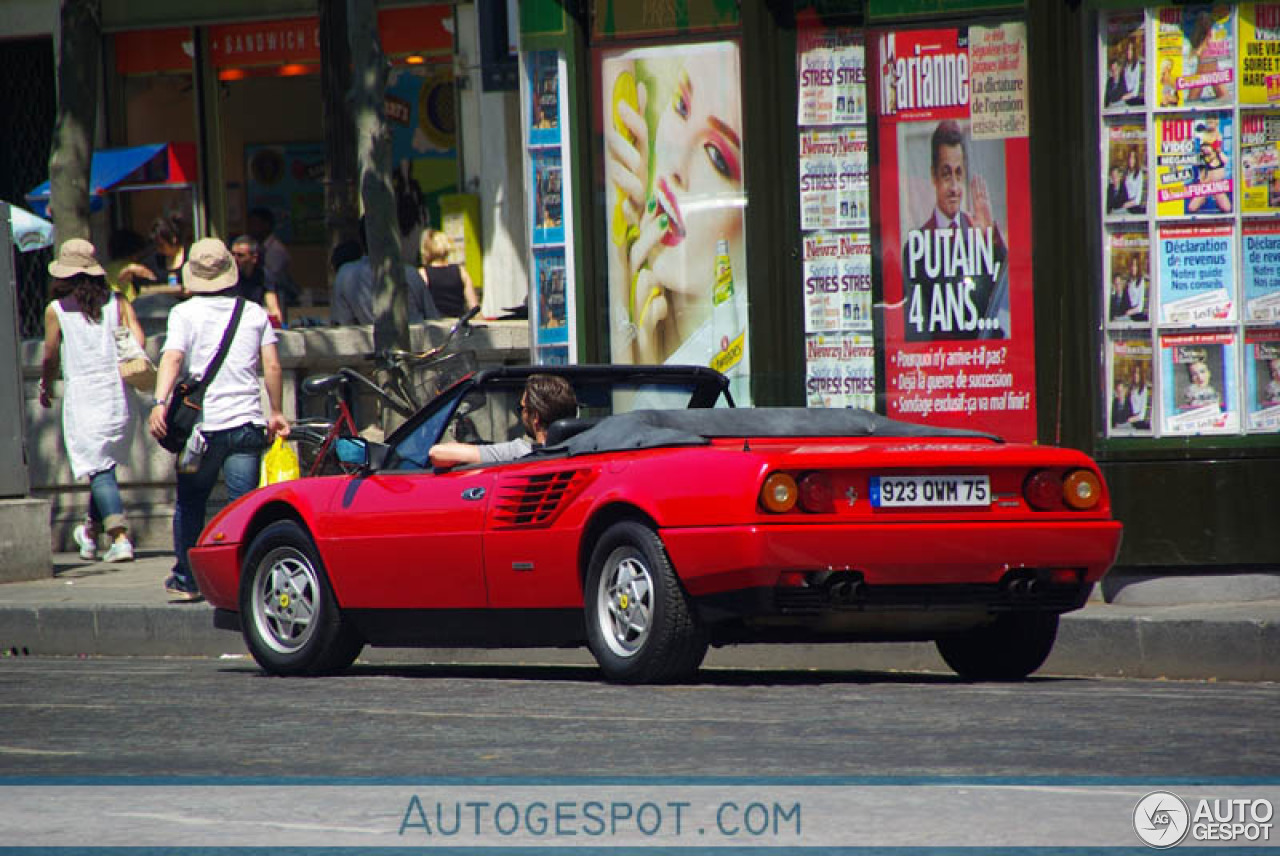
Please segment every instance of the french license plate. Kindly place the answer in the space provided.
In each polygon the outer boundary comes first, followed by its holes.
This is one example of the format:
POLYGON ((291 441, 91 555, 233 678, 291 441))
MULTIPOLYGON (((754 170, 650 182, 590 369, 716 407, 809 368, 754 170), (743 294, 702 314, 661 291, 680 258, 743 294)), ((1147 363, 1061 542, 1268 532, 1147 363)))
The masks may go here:
POLYGON ((870 479, 870 502, 873 507, 934 507, 957 506, 986 506, 990 504, 989 477, 985 475, 940 476, 875 476, 870 479))

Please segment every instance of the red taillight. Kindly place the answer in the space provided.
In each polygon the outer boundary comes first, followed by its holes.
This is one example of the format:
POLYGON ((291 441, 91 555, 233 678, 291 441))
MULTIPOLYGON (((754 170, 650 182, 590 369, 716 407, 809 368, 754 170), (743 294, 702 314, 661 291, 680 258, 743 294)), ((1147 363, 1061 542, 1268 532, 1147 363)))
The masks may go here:
POLYGON ((1087 510, 1092 508, 1100 502, 1102 495, 1102 489, 1100 480, 1091 470, 1077 470, 1070 473, 1063 482, 1063 497, 1065 502, 1075 510, 1087 510))
POLYGON ((1044 511, 1059 510, 1063 509, 1063 482, 1061 474, 1047 470, 1040 470, 1030 475, 1024 483, 1023 494, 1028 504, 1035 509, 1044 511))
POLYGON ((1075 585, 1080 583, 1083 575, 1081 571, 1069 568, 1055 568, 1050 571, 1049 578, 1051 583, 1055 585, 1075 585))
POLYGON ((796 504, 798 491, 796 483, 793 477, 785 473, 773 473, 766 479, 761 492, 760 499, 765 508, 774 513, 782 513, 789 512, 796 504))
POLYGON ((824 473, 815 472, 807 474, 800 479, 798 487, 799 493, 799 505, 805 511, 812 513, 829 513, 833 510, 834 502, 834 490, 829 476, 824 473))

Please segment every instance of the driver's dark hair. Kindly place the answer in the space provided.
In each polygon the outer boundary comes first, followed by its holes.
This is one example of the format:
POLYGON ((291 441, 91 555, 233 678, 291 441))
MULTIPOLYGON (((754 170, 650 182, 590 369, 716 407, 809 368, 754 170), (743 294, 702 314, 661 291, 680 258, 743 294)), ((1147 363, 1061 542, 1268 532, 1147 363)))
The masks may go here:
POLYGON ((558 375, 544 374, 532 374, 527 379, 524 392, 524 400, 528 408, 539 420, 544 429, 559 419, 575 417, 577 412, 577 401, 572 385, 564 378, 558 375))

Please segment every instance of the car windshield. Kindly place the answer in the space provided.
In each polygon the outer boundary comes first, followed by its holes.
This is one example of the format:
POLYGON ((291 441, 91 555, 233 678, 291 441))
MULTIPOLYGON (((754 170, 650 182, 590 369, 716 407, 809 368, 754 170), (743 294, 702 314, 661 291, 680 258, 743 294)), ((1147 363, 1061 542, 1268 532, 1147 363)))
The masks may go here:
MULTIPOLYGON (((391 438, 392 451, 387 460, 387 468, 424 470, 430 467, 428 455, 431 446, 440 442, 458 442, 474 444, 500 443, 528 436, 520 419, 520 403, 525 381, 525 375, 500 375, 487 377, 483 375, 454 389, 438 400, 391 438)), ((579 418, 595 419, 636 410, 681 410, 693 407, 729 407, 733 403, 704 382, 682 377, 638 379, 581 373, 567 376, 574 385, 579 418)))

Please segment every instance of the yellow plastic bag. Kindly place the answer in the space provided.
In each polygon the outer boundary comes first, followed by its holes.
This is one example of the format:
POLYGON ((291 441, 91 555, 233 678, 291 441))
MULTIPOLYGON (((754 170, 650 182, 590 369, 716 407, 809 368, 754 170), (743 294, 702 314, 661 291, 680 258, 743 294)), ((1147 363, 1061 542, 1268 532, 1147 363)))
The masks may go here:
POLYGON ((300 468, 299 461, 296 451, 280 436, 276 436, 270 449, 263 455, 260 470, 260 487, 279 482, 300 478, 300 468))

